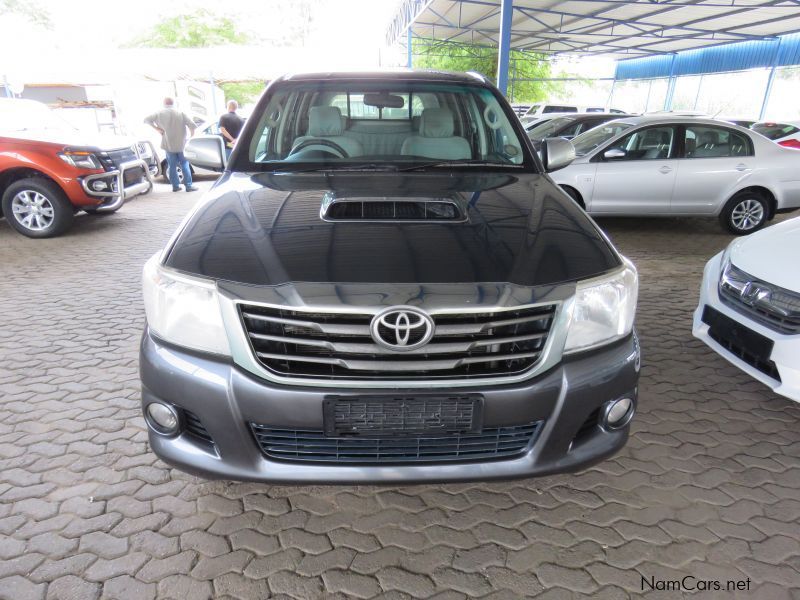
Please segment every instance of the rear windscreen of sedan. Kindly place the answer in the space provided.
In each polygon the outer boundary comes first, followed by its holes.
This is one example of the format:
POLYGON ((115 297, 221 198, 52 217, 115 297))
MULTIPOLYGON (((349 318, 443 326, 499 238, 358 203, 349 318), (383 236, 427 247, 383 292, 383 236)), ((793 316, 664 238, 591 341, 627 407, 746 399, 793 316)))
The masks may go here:
POLYGON ((249 143, 249 160, 256 165, 295 166, 300 163, 336 165, 375 164, 410 165, 434 161, 471 162, 502 166, 522 165, 525 161, 524 144, 492 89, 483 86, 421 81, 386 81, 325 81, 289 82, 278 85, 269 95, 266 107, 249 143))
POLYGON ((757 123, 751 127, 752 130, 772 140, 776 140, 797 133, 800 129, 790 124, 770 123, 757 123))

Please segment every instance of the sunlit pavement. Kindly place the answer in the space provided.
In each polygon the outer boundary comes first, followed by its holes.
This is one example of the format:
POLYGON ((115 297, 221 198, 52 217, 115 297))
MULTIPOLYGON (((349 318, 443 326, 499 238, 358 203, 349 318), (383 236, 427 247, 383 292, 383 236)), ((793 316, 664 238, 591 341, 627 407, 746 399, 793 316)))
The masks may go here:
POLYGON ((163 245, 201 193, 175 193, 160 183, 153 194, 131 200, 118 214, 100 217, 80 215, 68 236, 50 240, 26 240, 0 220, 0 560, 0 598, 191 598, 217 597, 366 598, 386 592, 390 598, 518 598, 528 596, 618 598, 642 593, 642 579, 751 580, 749 598, 790 598, 800 584, 800 408, 741 373, 691 337, 691 319, 704 262, 731 239, 713 220, 607 220, 599 223, 640 269, 641 286, 638 324, 644 354, 639 411, 628 446, 618 456, 580 474, 501 483, 391 487, 288 487, 201 481, 167 467, 150 453, 139 405, 137 346, 144 318, 140 295, 140 270, 146 259, 163 245))

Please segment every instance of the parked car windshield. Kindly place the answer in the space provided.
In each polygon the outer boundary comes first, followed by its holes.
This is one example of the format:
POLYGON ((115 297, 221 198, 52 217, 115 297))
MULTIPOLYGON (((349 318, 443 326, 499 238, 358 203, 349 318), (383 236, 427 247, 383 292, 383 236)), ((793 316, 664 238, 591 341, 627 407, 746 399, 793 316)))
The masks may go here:
POLYGON ((629 123, 613 121, 594 128, 572 139, 572 143, 575 148, 576 156, 583 156, 591 152, 607 141, 615 137, 624 131, 633 126, 629 123))
POLYGON ((575 119, 570 117, 560 117, 539 124, 528 130, 528 137, 535 140, 540 140, 552 136, 562 129, 575 121, 575 119))
POLYGON ((280 84, 268 94, 266 108, 260 116, 253 135, 246 143, 250 165, 258 169, 313 168, 380 168, 384 166, 407 167, 418 165, 473 163, 504 167, 522 165, 526 159, 526 147, 491 89, 475 85, 423 82, 356 82, 334 80, 323 82, 288 82, 280 84))

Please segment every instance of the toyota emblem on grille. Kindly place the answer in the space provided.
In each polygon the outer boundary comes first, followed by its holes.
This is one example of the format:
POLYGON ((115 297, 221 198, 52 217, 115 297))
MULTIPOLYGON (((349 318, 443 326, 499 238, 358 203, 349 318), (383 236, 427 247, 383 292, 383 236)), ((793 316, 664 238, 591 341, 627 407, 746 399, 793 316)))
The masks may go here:
POLYGON ((429 342, 434 333, 434 324, 432 319, 424 312, 413 307, 401 306, 389 308, 377 314, 372 320, 370 327, 370 332, 374 341, 381 346, 388 349, 401 352, 413 350, 422 346, 429 342))

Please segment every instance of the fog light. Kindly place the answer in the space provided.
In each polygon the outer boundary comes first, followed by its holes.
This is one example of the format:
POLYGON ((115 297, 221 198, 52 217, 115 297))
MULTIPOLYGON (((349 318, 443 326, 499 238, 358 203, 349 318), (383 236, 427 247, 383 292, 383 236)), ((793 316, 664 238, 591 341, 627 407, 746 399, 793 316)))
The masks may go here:
POLYGON ((629 398, 623 398, 607 403, 604 413, 603 423, 609 429, 618 429, 628 424, 633 416, 634 409, 633 401, 629 398))
POLYGON ((90 185, 91 188, 95 191, 103 191, 107 189, 108 189, 108 185, 106 181, 100 180, 94 180, 90 185))
POLYGON ((150 404, 146 407, 146 411, 149 418, 149 423, 153 429, 160 433, 170 435, 175 433, 178 428, 178 417, 173 408, 161 403, 155 402, 150 404))

